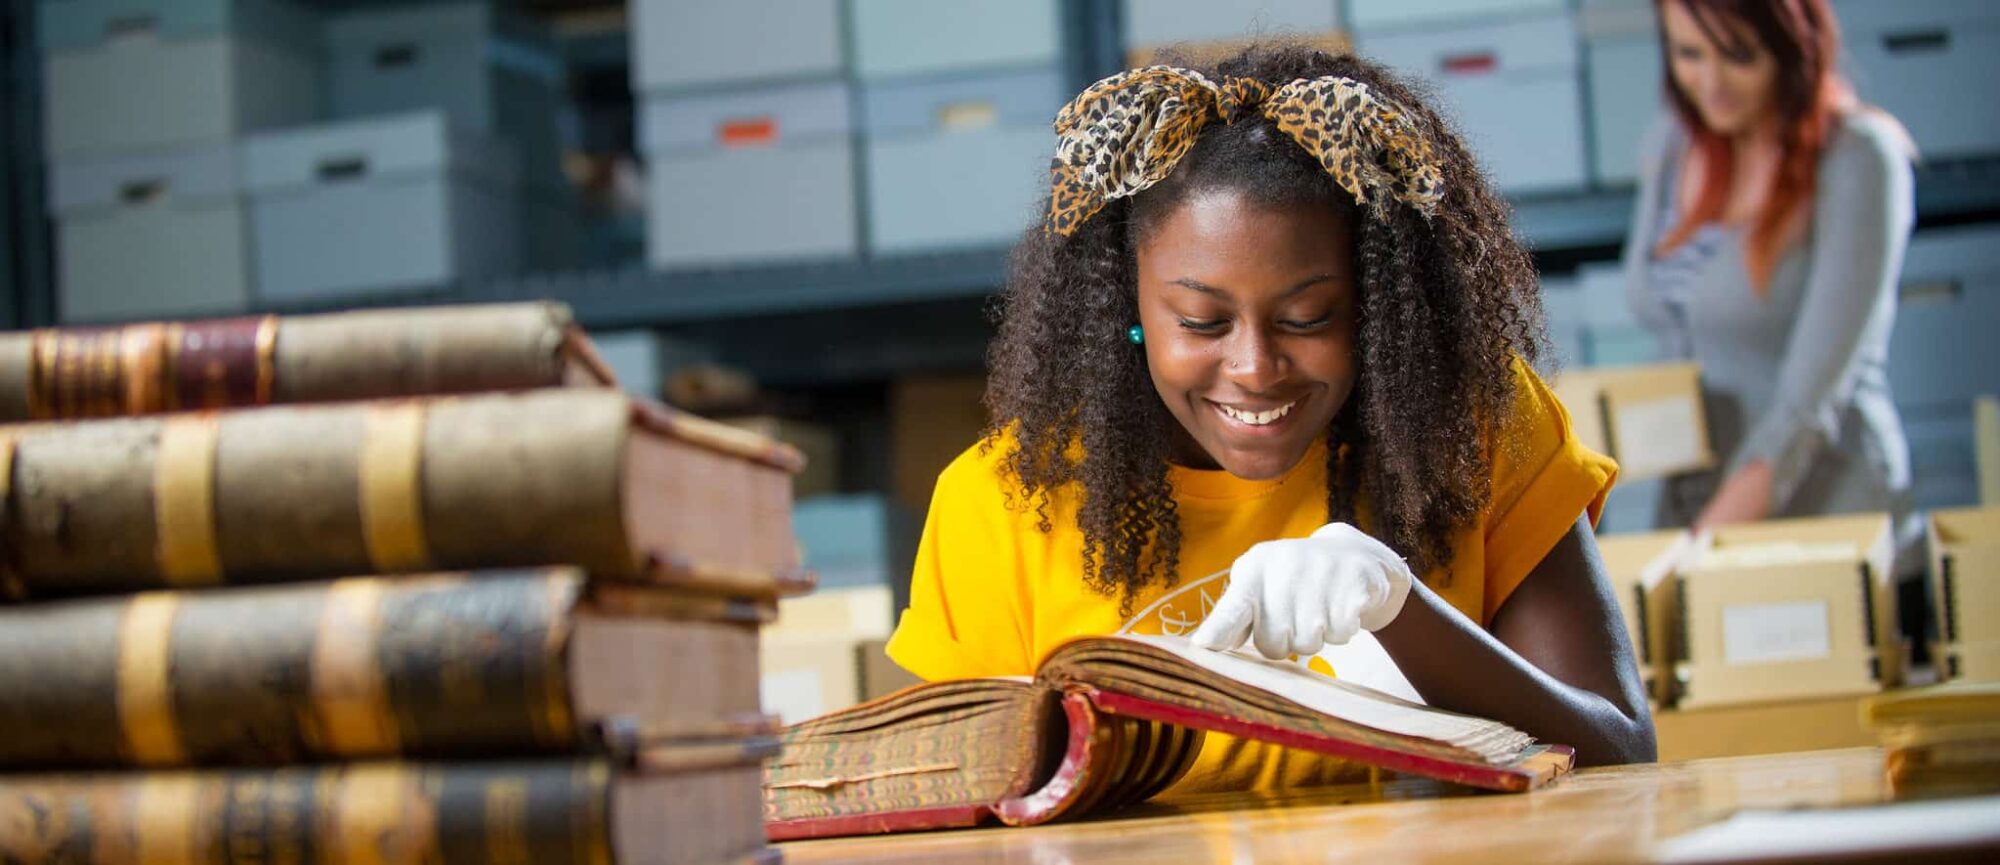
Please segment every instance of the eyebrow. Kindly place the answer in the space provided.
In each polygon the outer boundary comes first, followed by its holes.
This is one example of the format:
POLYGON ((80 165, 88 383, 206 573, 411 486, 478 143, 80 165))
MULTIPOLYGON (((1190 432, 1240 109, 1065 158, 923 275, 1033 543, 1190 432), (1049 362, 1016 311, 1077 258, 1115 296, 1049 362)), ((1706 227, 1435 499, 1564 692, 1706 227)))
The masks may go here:
MULTIPOLYGON (((1192 277, 1182 277, 1169 282, 1200 292, 1226 298, 1229 294, 1225 289, 1205 283, 1192 277)), ((1281 296, 1290 296, 1318 283, 1333 279, 1333 274, 1318 274, 1307 278, 1283 292, 1281 296)))

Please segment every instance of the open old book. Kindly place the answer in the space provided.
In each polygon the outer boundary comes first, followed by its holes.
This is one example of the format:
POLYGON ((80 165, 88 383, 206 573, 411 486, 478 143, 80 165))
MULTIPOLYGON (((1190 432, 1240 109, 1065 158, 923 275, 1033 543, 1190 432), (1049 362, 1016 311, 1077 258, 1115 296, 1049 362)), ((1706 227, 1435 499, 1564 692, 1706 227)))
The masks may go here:
POLYGON ((1246 653, 1214 653, 1169 636, 1080 637, 1046 656, 1035 678, 976 679, 923 684, 788 728, 782 755, 767 764, 765 782, 766 825, 773 840, 972 826, 994 818, 1009 825, 1029 825, 1143 801, 1167 788, 1193 765, 1205 730, 1307 750, 1388 769, 1499 791, 1532 790, 1571 769, 1572 749, 1535 743, 1529 736, 1502 723, 1433 709, 1291 665, 1266 661, 1246 653))

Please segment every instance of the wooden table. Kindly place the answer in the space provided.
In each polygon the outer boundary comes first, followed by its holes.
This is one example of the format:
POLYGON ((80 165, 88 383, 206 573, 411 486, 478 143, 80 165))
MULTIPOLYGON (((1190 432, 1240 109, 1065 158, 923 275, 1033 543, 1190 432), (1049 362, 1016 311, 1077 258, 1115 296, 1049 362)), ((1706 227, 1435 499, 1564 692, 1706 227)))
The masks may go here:
POLYGON ((1012 863, 1016 865, 1065 865, 1069 863, 1133 863, 1366 862, 1639 862, 1654 859, 1656 843, 1716 822, 1740 810, 1867 805, 1888 801, 1878 748, 1851 749, 1583 770, 1547 789, 1526 795, 1474 794, 1423 779, 1395 779, 1379 784, 1324 788, 1273 795, 1238 794, 1149 803, 1112 818, 1020 829, 1001 828, 803 842, 782 845, 787 865, 819 863, 1012 863))

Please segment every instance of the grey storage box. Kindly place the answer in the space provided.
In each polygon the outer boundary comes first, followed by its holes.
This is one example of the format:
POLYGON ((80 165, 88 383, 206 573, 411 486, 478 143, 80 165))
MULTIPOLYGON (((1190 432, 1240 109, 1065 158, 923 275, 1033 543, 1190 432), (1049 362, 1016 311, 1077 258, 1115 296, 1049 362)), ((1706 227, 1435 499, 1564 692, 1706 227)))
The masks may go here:
POLYGON ((121 152, 213 146, 251 131, 309 121, 318 115, 319 95, 315 23, 307 12, 277 0, 73 0, 39 6, 46 75, 46 147, 52 157, 114 155, 121 152))
POLYGON ((1047 190, 1048 165, 1056 142, 1048 125, 1065 100, 1064 78, 1056 68, 1051 67, 987 76, 963 77, 865 86, 862 91, 866 140, 866 207, 871 251, 893 253, 1012 243, 1037 218, 1037 205, 1047 190))
POLYGON ((56 218, 59 318, 66 323, 232 314, 246 310, 249 300, 249 264, 244 207, 235 148, 223 146, 207 149, 59 163, 50 173, 50 201, 56 218))
POLYGON ((1518 19, 1497 24, 1401 34, 1357 37, 1359 52, 1407 73, 1434 81, 1476 159, 1502 191, 1517 193, 1557 191, 1580 187, 1586 179, 1576 33, 1573 19, 1567 13, 1518 19))
POLYGON ((328 18, 325 26, 328 60, 328 106, 333 119, 359 119, 431 108, 443 109, 453 128, 506 139, 520 149, 524 179, 531 183, 554 185, 561 181, 561 144, 558 120, 563 75, 549 37, 531 23, 499 14, 489 2, 362 10, 328 18))
POLYGON ((866 79, 1055 64, 1059 57, 1060 31, 1055 0, 851 0, 850 10, 855 51, 854 66, 858 75, 866 79))
POLYGON ((667 269, 786 260, 852 257, 859 251, 850 89, 843 83, 825 82, 686 97, 649 96, 643 106, 640 133, 647 162, 648 260, 657 267, 667 269))
POLYGON ((1576 360, 1580 366, 1623 366, 1672 360, 1664 355, 1657 339, 1636 319, 1626 295, 1625 275, 1620 262, 1597 262, 1578 267, 1575 278, 1580 305, 1573 320, 1581 325, 1580 353, 1576 360))
POLYGON ((1586 0, 1579 18, 1585 42, 1588 120, 1590 132, 1591 174, 1596 183, 1613 186, 1634 184, 1637 179, 1638 151, 1649 128, 1667 114, 1658 32, 1652 5, 1642 0, 1586 0))
POLYGON ((1895 326, 1891 339, 1888 373, 1895 402, 1905 408, 1940 408, 1966 412, 1975 396, 2000 394, 2000 344, 1992 333, 2000 318, 2000 230, 1984 225, 1922 231, 1913 237, 1904 264, 1895 326))
POLYGON ((1277 36, 1322 34, 1339 29, 1338 0, 1126 0, 1123 31, 1126 49, 1141 49, 1186 42, 1245 39, 1277 36))
POLYGON ((633 89, 638 92, 735 84, 820 79, 837 76, 845 70, 838 0, 634 0, 632 6, 631 45, 633 89))
POLYGON ((1955 411, 1903 411, 1901 418, 1910 456, 1913 506, 1920 511, 1980 505, 1974 421, 1971 406, 1966 404, 1955 411))
POLYGON ((2000 84, 2000 4, 1986 0, 1929 0, 1920 4, 1888 0, 1837 0, 1835 7, 1843 35, 1844 65, 1863 100, 1882 106, 1906 125, 1925 159, 1938 160, 2000 153, 2000 110, 1995 110, 1993 92, 2000 84))
POLYGON ((507 145, 451 129, 442 111, 429 111, 255 136, 245 145, 246 181, 250 187, 258 292, 266 300, 332 299, 430 289, 455 281, 493 278, 514 273, 520 263, 516 155, 507 145))
POLYGON ((1630 185, 1637 182, 1639 151, 1647 131, 1667 113, 1661 75, 1661 58, 1656 38, 1650 36, 1634 39, 1591 40, 1586 46, 1589 68, 1589 111, 1593 178, 1601 185, 1630 185))
POLYGON ((1440 25, 1459 25, 1469 21, 1498 19, 1514 16, 1542 15, 1564 11, 1569 5, 1568 0, 1347 0, 1348 25, 1356 32, 1411 29, 1440 25))

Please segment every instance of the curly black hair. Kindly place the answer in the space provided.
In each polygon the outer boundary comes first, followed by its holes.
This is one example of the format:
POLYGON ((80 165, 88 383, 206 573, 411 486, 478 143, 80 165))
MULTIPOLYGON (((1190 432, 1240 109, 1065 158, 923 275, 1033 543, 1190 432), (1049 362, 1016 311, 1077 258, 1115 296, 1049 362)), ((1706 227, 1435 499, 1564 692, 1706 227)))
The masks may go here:
POLYGON ((1329 427, 1327 519, 1356 522, 1356 497, 1366 494, 1372 518, 1367 529, 1406 557, 1417 574, 1431 573, 1450 563, 1452 534, 1475 519, 1489 499, 1492 452, 1484 421, 1504 416, 1514 396, 1514 357, 1538 362, 1547 347, 1532 260, 1511 234, 1509 212, 1447 122, 1431 109, 1422 91, 1369 61, 1293 45, 1258 45, 1203 72, 1216 81, 1245 76, 1278 86, 1296 79, 1342 75, 1404 106, 1433 145, 1443 171, 1444 197, 1431 218, 1400 204, 1360 209, 1294 141, 1256 111, 1209 125, 1166 180, 1135 196, 1112 201, 1068 237, 1032 228, 1014 251, 1007 283, 995 307, 1000 331, 989 352, 987 449, 1011 432, 1019 446, 1004 456, 1003 467, 1050 531, 1048 492, 1080 483, 1079 526, 1084 538, 1084 580, 1129 608, 1137 592, 1155 581, 1176 582, 1181 534, 1167 471, 1172 418, 1151 384, 1143 351, 1127 342, 1126 329, 1138 319, 1135 249, 1151 227, 1196 193, 1227 189, 1264 205, 1321 204, 1351 209, 1358 280, 1358 381, 1329 427))

